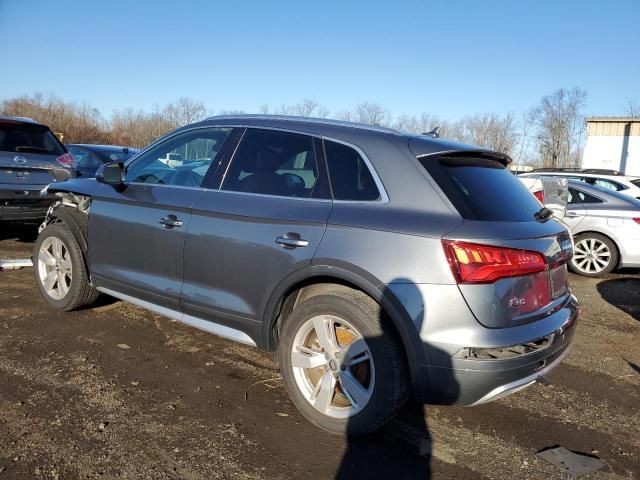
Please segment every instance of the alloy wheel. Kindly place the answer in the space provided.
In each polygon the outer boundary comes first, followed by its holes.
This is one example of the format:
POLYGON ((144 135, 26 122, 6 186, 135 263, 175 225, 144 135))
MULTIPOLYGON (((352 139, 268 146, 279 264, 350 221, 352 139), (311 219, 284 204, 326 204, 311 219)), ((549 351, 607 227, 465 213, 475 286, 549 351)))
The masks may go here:
POLYGON ((594 274, 602 272, 608 266, 611 261, 611 252, 607 244, 600 240, 595 238, 585 238, 575 243, 574 255, 572 260, 574 267, 582 272, 590 274, 594 274))
POLYGON ((39 279, 45 291, 49 297, 55 300, 62 300, 67 294, 71 286, 72 276, 72 264, 69 251, 61 240, 55 237, 48 237, 42 243, 38 252, 37 266, 39 279))
POLYGON ((348 418, 360 412, 368 403, 372 396, 375 382, 375 370, 371 352, 367 343, 360 333, 344 319, 331 315, 318 315, 306 321, 297 332, 294 338, 291 351, 291 364, 296 385, 306 400, 320 413, 335 418, 348 418))

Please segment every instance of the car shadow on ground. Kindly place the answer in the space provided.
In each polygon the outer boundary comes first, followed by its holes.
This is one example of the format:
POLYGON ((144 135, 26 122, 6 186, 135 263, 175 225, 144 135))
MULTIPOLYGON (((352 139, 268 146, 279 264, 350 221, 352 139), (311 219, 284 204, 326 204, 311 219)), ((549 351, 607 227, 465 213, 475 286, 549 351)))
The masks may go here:
POLYGON ((640 321, 640 293, 640 278, 623 277, 619 278, 604 280, 597 284, 597 289, 602 298, 609 303, 631 316, 636 320, 640 321))
POLYGON ((38 235, 38 224, 34 223, 23 224, 17 223, 4 222, 0 224, 0 241, 5 240, 16 240, 23 243, 34 243, 38 235))
MULTIPOLYGON (((432 439, 427 424, 425 407, 423 403, 411 397, 396 417, 380 429, 372 434, 361 436, 351 435, 350 428, 354 421, 347 425, 347 446, 341 462, 336 473, 335 479, 340 480, 365 478, 372 479, 430 479, 432 475, 432 439)), ((453 404, 457 400, 459 393, 459 386, 452 373, 450 358, 445 352, 426 343, 422 343, 428 359, 438 358, 443 361, 440 380, 448 386, 446 396, 439 403, 453 404)), ((408 279, 399 278, 392 283, 403 284, 403 294, 415 305, 421 305, 422 309, 413 320, 414 334, 419 335, 428 305, 417 286, 408 279)), ((381 337, 365 337, 368 345, 385 345, 381 337)), ((381 318, 384 335, 393 335, 396 333, 388 331, 390 324, 389 318, 381 318)), ((393 298, 394 294, 387 288, 383 296, 393 298)), ((389 380, 383 378, 375 381, 389 380)))

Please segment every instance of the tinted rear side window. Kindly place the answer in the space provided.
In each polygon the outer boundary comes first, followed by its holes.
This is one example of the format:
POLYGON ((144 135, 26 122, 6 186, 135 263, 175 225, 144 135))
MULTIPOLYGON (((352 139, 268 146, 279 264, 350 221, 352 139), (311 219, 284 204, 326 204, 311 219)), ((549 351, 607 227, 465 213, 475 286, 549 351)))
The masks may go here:
POLYGON ((464 219, 486 221, 524 222, 535 220, 534 215, 542 207, 539 203, 523 184, 507 169, 500 163, 494 160, 479 158, 471 158, 426 156, 417 158, 442 189, 464 219))
POLYGON ((61 155, 65 153, 65 150, 48 128, 36 125, 22 125, 0 124, 0 151, 16 153, 29 153, 42 154, 61 155))
POLYGON ((324 144, 333 196, 335 200, 366 201, 376 200, 380 198, 380 194, 368 166, 358 152, 354 149, 348 146, 335 142, 325 140, 324 144))

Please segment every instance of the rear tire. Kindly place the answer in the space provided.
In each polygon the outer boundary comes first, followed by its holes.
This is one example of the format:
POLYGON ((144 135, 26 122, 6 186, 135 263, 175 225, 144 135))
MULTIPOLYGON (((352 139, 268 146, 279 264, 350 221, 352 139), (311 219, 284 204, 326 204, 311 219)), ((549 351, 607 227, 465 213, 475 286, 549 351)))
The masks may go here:
POLYGON ((579 235, 574 238, 575 248, 574 255, 569 264, 571 271, 580 275, 595 278, 611 272, 617 267, 619 259, 618 249, 612 240, 605 236, 597 233, 587 233, 579 235))
POLYGON ((38 237, 34 249, 33 258, 36 283, 42 296, 47 303, 56 309, 68 311, 93 303, 100 293, 89 284, 87 271, 81 249, 72 232, 62 223, 55 223, 45 227, 38 237))
POLYGON ((408 398, 408 371, 402 346, 395 332, 385 318, 378 304, 361 292, 340 290, 309 298, 291 312, 281 327, 279 357, 283 378, 293 402, 301 413, 313 424, 333 434, 354 436, 373 432, 395 415, 408 398))

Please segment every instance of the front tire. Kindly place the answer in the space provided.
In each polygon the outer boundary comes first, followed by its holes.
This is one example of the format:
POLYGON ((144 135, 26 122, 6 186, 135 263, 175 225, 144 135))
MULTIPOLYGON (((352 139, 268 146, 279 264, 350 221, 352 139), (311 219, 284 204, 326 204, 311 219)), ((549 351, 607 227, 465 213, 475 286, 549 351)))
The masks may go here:
POLYGON ((293 403, 310 422, 331 433, 341 435, 360 435, 374 431, 395 415, 408 398, 408 373, 403 350, 399 340, 375 302, 365 295, 355 291, 338 291, 313 297, 303 302, 285 319, 280 331, 280 363, 283 377, 293 403))
POLYGON ((576 236, 574 241, 575 245, 574 254, 569 265, 570 269, 575 273, 585 276, 595 278, 611 272, 617 267, 619 258, 617 247, 609 238, 603 235, 595 233, 588 233, 576 236))
POLYGON ((93 303, 100 293, 89 284, 88 276, 81 249, 72 232, 63 223, 49 224, 39 235, 35 244, 33 257, 36 282, 42 296, 48 304, 59 310, 69 311, 93 303))

